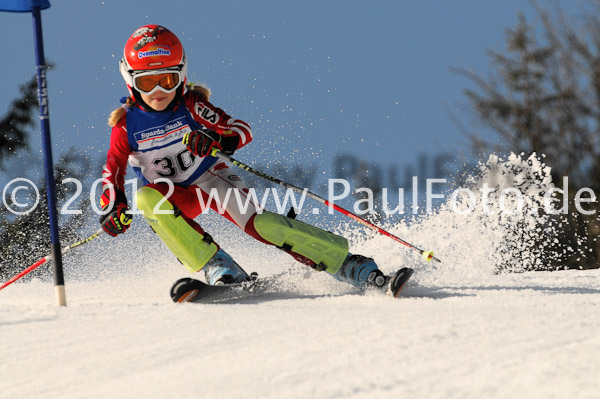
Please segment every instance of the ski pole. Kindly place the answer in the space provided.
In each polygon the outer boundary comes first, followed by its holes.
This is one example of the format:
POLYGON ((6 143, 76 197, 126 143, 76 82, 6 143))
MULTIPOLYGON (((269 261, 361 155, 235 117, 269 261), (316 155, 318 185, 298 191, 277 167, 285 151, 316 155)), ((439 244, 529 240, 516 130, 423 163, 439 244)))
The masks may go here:
MULTIPOLYGON (((51 255, 47 255, 30 266, 0 286, 0 290, 4 289, 4 288, 28 274, 51 259, 51 255)), ((100 229, 98 231, 86 238, 71 244, 61 250, 62 254, 63 254, 74 248, 89 242, 93 240, 102 234, 104 230, 100 229)))
POLYGON ((433 255, 433 251, 425 251, 413 245, 390 233, 376 225, 337 205, 307 190, 288 183, 259 171, 237 160, 215 148, 211 151, 211 155, 227 161, 234 165, 255 175, 289 189, 302 193, 315 200, 343 214, 383 235, 388 237, 411 249, 419 252, 424 259, 428 262, 432 260, 442 262, 433 255))

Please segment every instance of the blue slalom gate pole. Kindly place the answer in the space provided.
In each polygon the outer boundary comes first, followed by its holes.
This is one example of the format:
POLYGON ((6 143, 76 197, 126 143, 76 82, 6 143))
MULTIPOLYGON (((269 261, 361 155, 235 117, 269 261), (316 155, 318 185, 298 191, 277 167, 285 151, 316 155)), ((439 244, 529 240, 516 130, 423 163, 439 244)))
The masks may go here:
POLYGON ((42 146, 44 158, 44 164, 47 194, 51 243, 51 255, 54 272, 54 276, 55 292, 58 306, 66 306, 66 297, 64 283, 64 278, 61 248, 60 246, 56 200, 56 192, 50 133, 48 95, 44 52, 40 6, 33 6, 32 9, 36 63, 40 117, 40 122, 42 137, 42 146))

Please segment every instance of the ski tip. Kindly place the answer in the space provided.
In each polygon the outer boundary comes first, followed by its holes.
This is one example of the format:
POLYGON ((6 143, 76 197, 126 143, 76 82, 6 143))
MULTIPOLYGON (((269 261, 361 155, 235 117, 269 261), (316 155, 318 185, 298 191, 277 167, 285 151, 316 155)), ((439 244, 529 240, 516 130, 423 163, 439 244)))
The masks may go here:
POLYGON ((198 290, 192 290, 184 293, 184 294, 177 298, 173 298, 174 301, 178 303, 192 302, 195 297, 197 296, 198 292, 198 290))
POLYGON ((407 282, 415 271, 411 268, 402 268, 394 275, 393 280, 390 286, 392 295, 397 298, 407 282))
POLYGON ((193 289, 191 291, 188 286, 195 281, 191 278, 181 278, 175 282, 171 288, 170 292, 170 296, 173 302, 181 303, 190 301, 197 295, 198 291, 193 289))

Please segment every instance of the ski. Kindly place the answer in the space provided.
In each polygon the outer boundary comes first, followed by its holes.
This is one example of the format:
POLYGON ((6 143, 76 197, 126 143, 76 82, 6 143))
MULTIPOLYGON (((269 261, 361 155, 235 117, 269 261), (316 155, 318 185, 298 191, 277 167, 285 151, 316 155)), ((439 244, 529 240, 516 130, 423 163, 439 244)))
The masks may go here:
POLYGON ((275 281, 285 273, 275 275, 259 279, 257 273, 251 273, 249 280, 243 282, 223 285, 210 285, 198 280, 190 278, 183 278, 176 281, 173 285, 170 292, 171 298, 174 302, 182 303, 187 302, 200 302, 207 303, 246 298, 252 297, 253 294, 266 291, 273 286, 275 281))
POLYGON ((237 293, 238 295, 244 293, 244 288, 242 284, 217 285, 217 286, 207 284, 199 280, 188 278, 183 278, 176 281, 171 288, 171 299, 175 302, 181 303, 188 302, 203 302, 211 299, 221 299, 224 297, 233 297, 237 293))
MULTIPOLYGON (((173 302, 182 303, 186 302, 205 303, 213 303, 250 298, 254 295, 267 292, 271 289, 277 289, 277 281, 284 273, 271 276, 261 279, 257 277, 256 273, 252 273, 250 280, 238 283, 223 285, 210 285, 198 280, 191 278, 183 278, 176 281, 171 288, 170 295, 173 302)), ((402 290, 415 271, 411 268, 402 268, 388 279, 386 294, 398 298, 402 290)))

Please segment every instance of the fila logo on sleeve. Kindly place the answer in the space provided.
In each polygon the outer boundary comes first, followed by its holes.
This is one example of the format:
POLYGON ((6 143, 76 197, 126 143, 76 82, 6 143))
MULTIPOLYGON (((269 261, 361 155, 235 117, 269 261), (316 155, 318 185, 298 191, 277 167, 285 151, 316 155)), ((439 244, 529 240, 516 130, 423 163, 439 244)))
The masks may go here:
POLYGON ((219 120, 219 115, 208 107, 207 107, 203 104, 199 102, 198 101, 195 105, 194 109, 195 113, 201 117, 203 119, 212 124, 217 124, 219 120))

